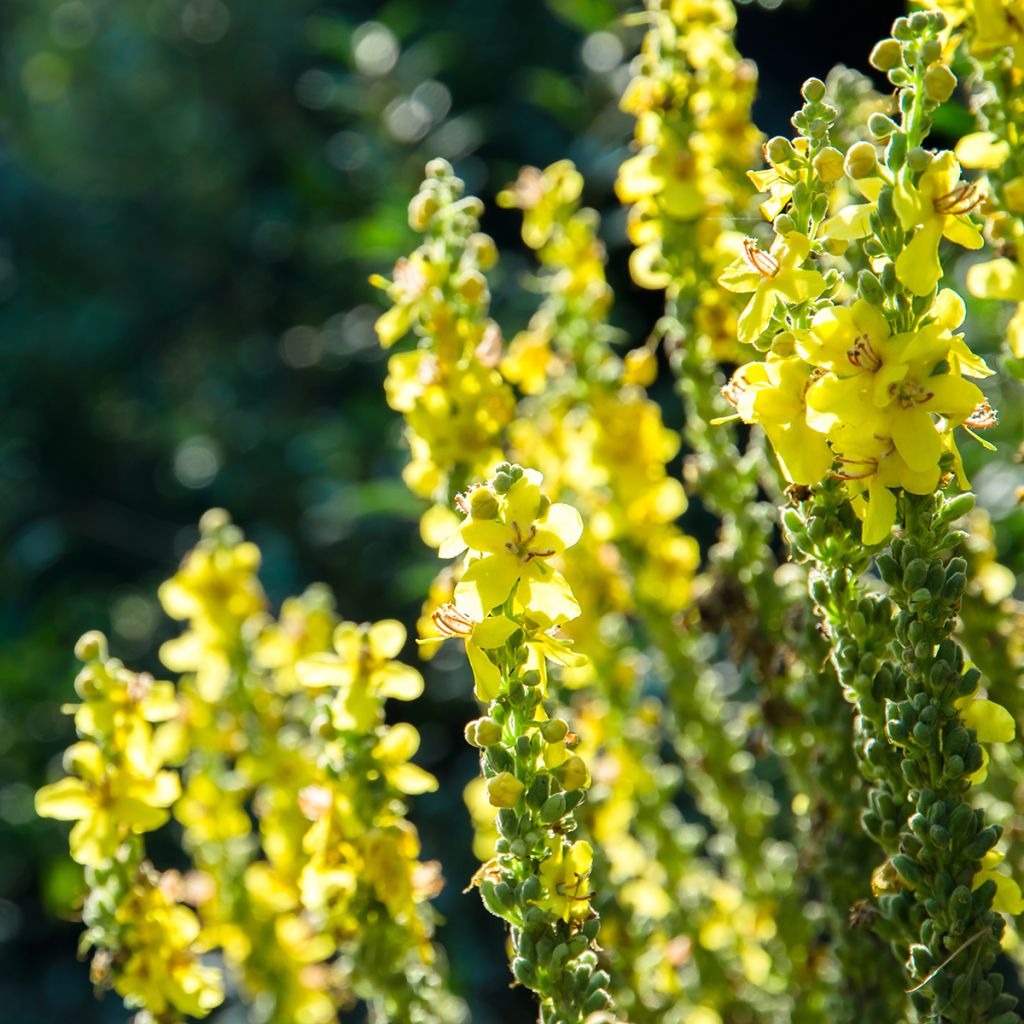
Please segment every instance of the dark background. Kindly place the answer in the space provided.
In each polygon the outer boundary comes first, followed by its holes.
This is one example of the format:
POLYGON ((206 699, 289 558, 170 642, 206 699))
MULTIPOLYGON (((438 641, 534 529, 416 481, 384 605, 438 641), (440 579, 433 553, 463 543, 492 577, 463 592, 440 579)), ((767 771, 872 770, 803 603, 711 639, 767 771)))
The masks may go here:
MULTIPOLYGON (((290 0, 6 0, 0 6, 0 661, 0 1005, 4 1019, 26 1024, 123 1020, 117 998, 93 1002, 85 966, 75 960, 78 925, 61 920, 79 882, 66 853, 66 826, 34 819, 31 793, 51 775, 74 730, 58 708, 71 694, 73 640, 88 627, 109 631, 116 653, 138 667, 155 667, 155 649, 173 630, 156 605, 155 589, 195 538, 194 522, 207 507, 223 504, 265 552, 264 582, 274 603, 317 579, 332 585, 342 614, 360 621, 395 615, 411 622, 436 565, 417 534, 418 505, 401 484, 400 421, 383 402, 384 359, 371 328, 382 305, 367 281, 413 244, 404 211, 427 158, 443 154, 488 203, 521 166, 572 157, 587 176, 587 201, 604 212, 618 322, 638 343, 659 314, 660 298, 628 284, 623 218, 610 189, 633 126, 615 107, 640 32, 617 25, 625 6, 606 0, 410 0, 385 4, 290 0)), ((417 799, 414 814, 428 857, 441 857, 449 883, 439 902, 456 985, 472 1002, 474 1021, 524 1021, 533 1015, 525 996, 508 990, 500 929, 462 889, 474 868, 461 789, 477 768, 460 730, 475 710, 456 659, 446 654, 429 668, 427 695, 410 710, 423 732, 422 764, 442 775, 442 792, 417 799)), ((819 3, 740 8, 738 44, 762 69, 756 120, 768 134, 786 131, 802 79, 841 62, 865 70, 867 53, 902 8, 899 3, 819 3)), ((530 312, 515 280, 526 265, 515 215, 489 207, 484 223, 505 253, 495 277, 496 312, 509 334, 530 312)))

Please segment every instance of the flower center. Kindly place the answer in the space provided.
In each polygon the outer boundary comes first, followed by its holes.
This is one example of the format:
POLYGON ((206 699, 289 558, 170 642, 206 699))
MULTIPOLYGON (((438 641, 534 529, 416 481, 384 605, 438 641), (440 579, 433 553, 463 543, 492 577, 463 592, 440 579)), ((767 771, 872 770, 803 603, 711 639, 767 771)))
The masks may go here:
POLYGON ((927 402, 934 397, 934 393, 928 390, 918 382, 911 380, 905 380, 890 386, 889 393, 903 409, 909 409, 916 405, 927 402))
POLYGON ((937 214, 956 216, 967 214, 978 206, 984 199, 983 193, 972 183, 961 181, 951 190, 943 195, 935 197, 932 203, 937 214))
POLYGON ((431 617, 435 626, 442 635, 451 638, 457 637, 466 638, 470 636, 476 623, 460 610, 452 603, 447 603, 434 611, 431 617))
POLYGON ((852 346, 847 353, 849 362, 856 367, 871 372, 876 372, 881 366, 882 362, 881 358, 873 347, 868 334, 862 334, 855 338, 852 346))
POLYGON ((531 525, 528 532, 524 535, 517 522, 511 522, 511 526, 515 535, 515 541, 506 541, 505 548, 526 564, 535 558, 544 558, 551 557, 555 553, 554 549, 548 549, 534 550, 529 547, 536 535, 537 529, 536 525, 531 525))
POLYGON ((763 277, 770 278, 775 276, 780 268, 779 262, 768 252, 760 248, 755 240, 751 238, 745 238, 743 242, 743 256, 748 265, 763 277))

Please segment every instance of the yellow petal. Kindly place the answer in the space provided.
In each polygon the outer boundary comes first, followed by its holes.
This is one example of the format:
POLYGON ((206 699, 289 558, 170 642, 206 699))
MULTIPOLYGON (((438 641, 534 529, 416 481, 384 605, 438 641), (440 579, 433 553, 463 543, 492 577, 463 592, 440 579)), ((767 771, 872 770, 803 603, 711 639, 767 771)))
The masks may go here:
POLYGON ((420 673, 411 667, 398 662, 390 662, 373 672, 372 681, 377 691, 381 696, 407 701, 416 699, 423 693, 424 681, 420 673))
POLYGON ((980 742, 993 742, 1006 743, 1013 740, 1015 733, 1015 722, 1010 712, 1000 704, 986 699, 975 699, 970 701, 960 714, 968 727, 974 729, 980 742))
POLYGON ((38 816, 64 820, 76 820, 85 818, 93 812, 95 804, 85 784, 79 779, 68 777, 43 787, 35 794, 35 808, 38 816))

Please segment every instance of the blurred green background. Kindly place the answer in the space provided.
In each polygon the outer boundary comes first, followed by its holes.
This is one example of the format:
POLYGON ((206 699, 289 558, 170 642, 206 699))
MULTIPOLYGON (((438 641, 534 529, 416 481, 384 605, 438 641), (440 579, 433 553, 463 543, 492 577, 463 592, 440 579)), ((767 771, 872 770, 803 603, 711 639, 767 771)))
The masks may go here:
MULTIPOLYGON (((28 1024, 124 1020, 117 998, 93 1002, 85 966, 75 959, 78 925, 61 919, 78 883, 61 824, 34 819, 31 793, 54 771, 73 730, 58 708, 71 694, 73 640, 88 627, 108 630, 116 653, 137 667, 156 669, 155 650, 173 631, 156 604, 155 589, 195 538, 196 519, 209 506, 224 505, 265 552, 264 581, 274 603, 317 579, 333 586, 343 615, 360 621, 393 615, 411 621, 436 565, 417 537, 418 506, 400 482, 400 423, 383 402, 384 361, 371 327, 382 306, 367 281, 412 244, 404 209, 428 158, 443 155, 486 201, 524 165, 572 157, 588 177, 587 201, 604 213, 618 323, 640 342, 659 313, 659 299, 627 283, 624 220, 610 189, 633 127, 615 106, 640 34, 617 20, 628 6, 612 0, 400 0, 385 4, 344 0, 3 0, 0 7, 0 568, 0 997, 3 1019, 28 1024)), ((455 982, 481 1023, 530 1019, 528 1000, 508 988, 499 926, 461 891, 474 868, 461 788, 477 769, 460 729, 474 708, 456 657, 445 652, 429 670, 427 695, 411 710, 425 738, 420 761, 442 776, 442 791, 416 801, 426 856, 442 858, 449 884, 439 903, 455 982)), ((860 68, 901 5, 820 3, 741 8, 739 44, 762 68, 758 122, 768 133, 784 131, 802 79, 841 61, 860 68)), ((530 300, 516 284, 526 266, 515 215, 489 207, 484 223, 505 252, 495 279, 496 313, 509 333, 529 315, 530 300)), ((990 484, 1008 514, 1007 474, 990 484)), ((246 1019, 229 1005, 219 1021, 246 1019)))

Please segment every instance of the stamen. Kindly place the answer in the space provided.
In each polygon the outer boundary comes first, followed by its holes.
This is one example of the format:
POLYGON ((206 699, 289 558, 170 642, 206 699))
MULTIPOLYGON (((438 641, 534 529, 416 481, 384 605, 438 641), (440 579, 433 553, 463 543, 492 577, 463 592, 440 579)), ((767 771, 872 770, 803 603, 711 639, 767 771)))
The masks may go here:
POLYGON ((857 337, 847 354, 849 362, 854 366, 872 373, 877 371, 882 365, 882 360, 871 344, 869 336, 865 334, 857 337))
POLYGON ((972 183, 966 182, 961 182, 949 192, 934 199, 933 204, 935 211, 940 214, 958 216, 967 214, 981 204, 984 199, 984 193, 972 183))
POLYGON ((760 248, 755 240, 751 238, 744 238, 743 243, 743 255, 748 265, 763 277, 774 277, 780 269, 780 264, 770 253, 760 248))
POLYGON ((992 408, 988 401, 985 400, 978 404, 969 417, 964 421, 965 425, 977 429, 987 429, 998 425, 998 412, 992 408))
POLYGON ((470 636, 476 623, 452 603, 447 603, 434 611, 431 616, 433 624, 443 636, 451 638, 465 638, 470 636))

